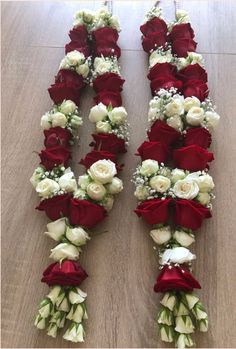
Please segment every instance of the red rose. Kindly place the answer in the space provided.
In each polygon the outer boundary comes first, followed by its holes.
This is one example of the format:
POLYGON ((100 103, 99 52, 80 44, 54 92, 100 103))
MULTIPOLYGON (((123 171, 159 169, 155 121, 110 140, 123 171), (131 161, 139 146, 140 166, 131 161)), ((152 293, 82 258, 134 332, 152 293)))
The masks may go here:
POLYGON ((167 161, 169 154, 169 149, 167 145, 162 143, 158 141, 152 141, 154 142, 148 141, 144 141, 141 146, 137 149, 138 153, 138 154, 135 155, 139 155, 143 161, 147 159, 152 159, 157 161, 160 163, 164 163, 167 161))
POLYGON ((48 199, 42 200, 36 208, 37 209, 41 211, 45 211, 46 214, 48 218, 54 221, 62 217, 63 216, 67 217, 69 212, 70 195, 68 194, 64 194, 62 195, 58 195, 48 199))
POLYGON ((107 151, 113 153, 113 154, 124 153, 127 151, 125 146, 125 142, 123 139, 119 138, 114 134, 106 134, 100 133, 102 134, 97 133, 99 134, 93 134, 92 136, 94 140, 94 142, 90 143, 90 146, 94 146, 95 151, 96 150, 107 151))
POLYGON ((118 59, 121 55, 121 50, 119 46, 117 44, 113 43, 114 44, 108 44, 108 46, 102 45, 96 46, 94 50, 95 57, 96 56, 105 56, 103 57, 116 56, 118 59))
POLYGON ((192 144, 194 144, 206 149, 206 148, 210 147, 211 141, 211 135, 209 131, 205 128, 201 127, 197 127, 195 128, 191 128, 187 129, 186 133, 183 140, 184 142, 184 146, 194 145, 192 144))
POLYGON ((121 96, 119 92, 101 91, 94 97, 95 104, 99 104, 100 102, 107 106, 111 104, 113 108, 118 107, 122 105, 122 101, 121 96))
POLYGON ((177 72, 177 67, 169 63, 156 63, 149 71, 149 72, 147 76, 149 80, 153 80, 160 77, 169 77, 174 78, 177 72))
POLYGON ((82 76, 78 74, 74 71, 67 69, 60 69, 55 79, 55 83, 61 83, 72 84, 76 85, 76 88, 80 90, 81 89, 85 86, 85 84, 82 76))
POLYGON ((209 92, 207 84, 205 83, 201 80, 189 80, 184 84, 183 89, 183 93, 185 98, 194 96, 198 98, 201 102, 204 101, 207 96, 208 96, 209 92))
POLYGON ((150 33, 145 37, 143 37, 142 44, 144 51, 146 51, 148 53, 153 49, 160 46, 164 46, 167 40, 167 36, 165 32, 161 31, 159 32, 154 32, 150 33))
POLYGON ((144 24, 140 27, 141 32, 146 36, 150 33, 154 32, 158 32, 163 31, 161 32, 167 33, 167 31, 168 29, 166 24, 165 21, 157 17, 155 17, 153 18, 144 24))
POLYGON ((193 200, 192 200, 179 199, 175 201, 175 207, 174 222, 175 224, 189 229, 196 230, 200 228, 204 219, 206 218, 210 218, 212 216, 210 210, 206 207, 199 203, 193 200))
POLYGON ((95 46, 100 46, 98 45, 106 46, 110 46, 107 44, 112 44, 117 42, 119 36, 117 30, 109 27, 102 27, 104 28, 100 28, 92 32, 93 39, 95 40, 95 46))
POLYGON ((86 155, 85 158, 80 161, 80 164, 84 165, 87 168, 85 169, 89 169, 93 163, 97 162, 99 160, 105 159, 110 160, 115 163, 116 163, 117 159, 116 160, 116 155, 111 153, 107 151, 101 151, 93 150, 86 155))
POLYGON ((159 141, 167 145, 171 145, 176 142, 180 139, 181 134, 173 128, 168 125, 163 121, 159 120, 157 120, 152 126, 149 132, 148 133, 148 137, 150 141, 159 141))
POLYGON ((44 142, 45 147, 48 148, 54 147, 60 145, 60 146, 69 147, 70 145, 70 140, 72 139, 72 135, 70 131, 68 129, 59 127, 53 127, 47 130, 44 130, 45 139, 44 142))
POLYGON ((189 80, 200 80, 204 82, 207 82, 207 73, 205 69, 203 69, 198 63, 196 64, 191 64, 186 67, 178 72, 178 78, 184 82, 185 82, 189 80))
POLYGON ((71 100, 76 103, 77 106, 79 106, 80 100, 80 88, 77 84, 71 83, 54 83, 48 90, 49 94, 54 103, 57 104, 62 103, 64 99, 68 99, 71 100))
POLYGON ((172 46, 172 51, 179 57, 187 57, 189 51, 190 52, 195 52, 197 45, 197 43, 192 39, 186 39, 182 38, 184 39, 177 39, 173 41, 172 46))
POLYGON ((46 170, 51 170, 56 166, 61 165, 65 165, 63 166, 68 167, 68 163, 70 158, 71 158, 71 153, 66 147, 62 146, 57 146, 49 148, 48 148, 44 150, 43 149, 39 155, 41 160, 40 164, 44 166, 46 170))
POLYGON ((136 209, 134 212, 139 216, 143 216, 142 217, 148 224, 152 225, 161 223, 165 223, 168 221, 169 213, 168 211, 169 205, 172 200, 170 198, 162 200, 157 198, 158 199, 153 199, 142 202, 136 209))
POLYGON ((85 45, 81 46, 78 42, 75 41, 71 41, 71 42, 65 45, 65 54, 66 54, 70 52, 76 50, 84 54, 85 57, 87 57, 89 56, 91 52, 90 53, 90 49, 89 45, 85 45))
POLYGON ((93 87, 96 92, 105 91, 121 92, 122 91, 122 87, 125 81, 124 79, 123 79, 118 75, 114 73, 105 73, 105 74, 97 76, 97 77, 93 82, 93 87))
POLYGON ((94 203, 87 200, 81 200, 74 198, 73 197, 70 201, 69 214, 69 220, 72 225, 80 225, 89 228, 91 228, 100 222, 104 219, 106 215, 106 211, 104 207, 94 203))
POLYGON ((174 87, 180 90, 182 89, 182 85, 183 85, 182 81, 176 79, 176 78, 169 76, 161 76, 151 81, 150 85, 153 97, 154 96, 155 96, 160 89, 169 89, 172 87, 174 87))
POLYGON ((193 39, 194 37, 194 32, 190 24, 191 23, 186 23, 182 24, 178 24, 174 25, 170 34, 169 35, 169 39, 170 41, 174 41, 177 39, 193 39))
POLYGON ((193 291, 194 288, 200 289, 201 287, 197 280, 190 274, 188 269, 182 265, 181 266, 177 266, 171 265, 172 266, 165 265, 157 278, 156 283, 154 287, 154 291, 156 292, 179 291, 193 291))
POLYGON ((214 158, 213 153, 209 152, 205 149, 197 145, 191 145, 189 146, 180 148, 173 151, 173 159, 175 167, 195 172, 193 171, 204 170, 209 167, 208 166, 208 162, 210 162, 215 159, 214 158))
POLYGON ((79 286, 87 277, 88 276, 85 270, 83 269, 78 261, 74 261, 66 260, 61 263, 58 262, 50 264, 43 273, 43 277, 40 281, 47 283, 49 287, 50 286, 58 285, 61 286, 79 286))
POLYGON ((69 36, 72 41, 76 42, 81 46, 83 46, 87 44, 88 34, 88 30, 87 32, 86 26, 82 25, 75 27, 69 32, 69 36))

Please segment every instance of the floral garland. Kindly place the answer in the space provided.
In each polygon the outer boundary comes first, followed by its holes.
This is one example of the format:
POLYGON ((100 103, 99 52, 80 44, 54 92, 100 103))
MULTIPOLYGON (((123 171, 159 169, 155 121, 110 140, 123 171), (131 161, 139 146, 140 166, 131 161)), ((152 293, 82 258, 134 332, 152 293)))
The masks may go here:
POLYGON ((211 133, 219 121, 219 116, 216 112, 211 101, 208 97, 207 74, 203 66, 202 55, 195 53, 196 45, 194 38, 194 33, 189 22, 189 17, 185 11, 177 11, 175 21, 167 25, 161 15, 161 9, 155 7, 146 14, 144 22, 141 26, 143 48, 149 55, 149 71, 148 76, 153 97, 149 104, 148 121, 149 119, 148 138, 138 149, 137 153, 142 159, 141 165, 137 167, 133 179, 136 187, 135 194, 140 203, 134 212, 152 226, 150 234, 155 243, 159 246, 159 259, 161 272, 157 278, 153 291, 165 293, 160 303, 161 307, 157 317, 161 339, 166 342, 174 342, 178 348, 190 347, 194 344, 191 335, 197 328, 204 333, 208 328, 208 316, 198 297, 192 291, 201 288, 200 284, 191 274, 191 262, 197 257, 187 249, 195 240, 195 231, 201 227, 204 219, 211 217, 214 182, 208 172, 209 164, 214 158, 212 153, 207 150, 211 143, 211 133))
POLYGON ((40 152, 39 156, 41 160, 40 165, 34 172, 31 181, 41 200, 37 209, 44 211, 52 222, 48 223, 46 235, 58 243, 51 251, 50 257, 55 261, 49 265, 43 273, 42 282, 47 283, 51 289, 49 293, 40 303, 35 322, 36 327, 40 329, 46 329, 49 336, 56 337, 59 329, 63 328, 66 320, 70 322, 69 327, 62 338, 74 342, 84 342, 84 329, 83 320, 88 318, 85 301, 87 295, 79 287, 82 282, 88 275, 78 261, 82 246, 90 239, 88 230, 103 220, 112 207, 115 195, 123 189, 123 183, 116 175, 120 168, 117 162, 117 154, 126 152, 126 147, 128 143, 128 135, 126 119, 127 115, 125 108, 121 106, 121 92, 124 81, 120 75, 120 68, 117 61, 120 55, 120 49, 117 44, 119 27, 118 19, 109 12, 105 7, 97 12, 84 11, 76 12, 74 26, 69 35, 72 41, 65 46, 66 55, 61 62, 53 85, 48 89, 50 96, 54 103, 52 109, 41 117, 41 125, 44 129, 45 149, 40 152), (68 163, 71 157, 71 145, 75 142, 76 136, 75 131, 83 123, 78 109, 81 93, 86 84, 90 84, 97 94, 94 100, 96 104, 90 109, 89 121, 96 123, 96 133, 92 134, 94 141, 90 144, 94 149, 79 162, 86 167, 86 174, 79 176, 78 183, 68 163))

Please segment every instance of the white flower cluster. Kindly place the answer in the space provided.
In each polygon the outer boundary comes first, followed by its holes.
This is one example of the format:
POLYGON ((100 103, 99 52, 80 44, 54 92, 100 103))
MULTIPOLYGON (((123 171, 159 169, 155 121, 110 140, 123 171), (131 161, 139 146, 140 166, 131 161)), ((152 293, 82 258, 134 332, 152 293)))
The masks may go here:
POLYGON ((91 122, 96 124, 96 133, 114 133, 117 137, 125 140, 128 145, 129 136, 127 120, 127 112, 123 106, 119 107, 112 108, 112 106, 107 106, 100 102, 100 103, 91 108, 89 116, 89 119, 91 122))
POLYGON ((177 58, 172 54, 170 45, 169 47, 168 45, 165 49, 162 47, 158 47, 154 50, 152 52, 149 57, 149 67, 152 68, 155 64, 160 63, 169 63, 173 64, 177 63, 177 58))
POLYGON ((169 90, 161 89, 154 98, 150 101, 149 106, 148 118, 150 125, 157 120, 164 120, 167 124, 175 129, 180 132, 184 130, 189 127, 202 126, 209 130, 215 129, 218 124, 220 117, 215 111, 215 108, 209 98, 202 102, 196 97, 190 97, 184 98, 181 94, 176 93, 176 89, 173 88, 169 90))
POLYGON ((172 230, 170 226, 162 226, 162 225, 155 228, 150 231, 150 235, 156 244, 161 245, 167 245, 163 247, 165 248, 169 248, 177 246, 188 247, 193 243, 195 242, 195 238, 191 230, 184 229, 180 229, 173 231, 172 230))
POLYGON ((93 69, 91 73, 92 77, 92 81, 98 76, 107 73, 115 73, 119 75, 120 75, 120 68, 117 57, 116 56, 112 56, 106 57, 102 56, 100 57, 96 57, 94 60, 93 65, 93 69))
POLYGON ((91 62, 91 57, 85 58, 84 54, 79 51, 75 50, 74 50, 70 52, 66 54, 66 55, 62 60, 59 66, 59 69, 67 69, 71 70, 76 71, 76 73, 80 75, 84 78, 87 78, 88 74, 89 74, 91 62))
POLYGON ((133 181, 136 185, 136 189, 134 195, 141 201, 160 197, 164 199, 166 197, 178 198, 191 200, 194 199, 207 207, 211 208, 210 200, 215 197, 211 193, 214 188, 214 183, 212 177, 204 171, 190 172, 175 168, 172 170, 162 164, 159 165, 157 161, 149 159, 143 161, 141 165, 137 167, 133 177, 133 181))
POLYGON ((47 130, 53 127, 57 127, 66 128, 72 132, 80 126, 81 126, 83 122, 81 116, 80 118, 78 108, 76 105, 73 101, 69 100, 64 100, 61 104, 55 105, 53 107, 50 111, 43 115, 41 119, 41 127, 45 130, 47 130))
POLYGON ((43 299, 39 306, 38 313, 35 320, 35 326, 39 329, 45 329, 47 326, 47 334, 55 338, 59 329, 64 327, 65 320, 67 319, 72 322, 62 338, 74 342, 84 342, 84 331, 82 323, 83 320, 88 318, 85 304, 85 300, 87 296, 80 288, 76 287, 72 287, 66 290, 60 286, 53 286, 49 294, 43 299))

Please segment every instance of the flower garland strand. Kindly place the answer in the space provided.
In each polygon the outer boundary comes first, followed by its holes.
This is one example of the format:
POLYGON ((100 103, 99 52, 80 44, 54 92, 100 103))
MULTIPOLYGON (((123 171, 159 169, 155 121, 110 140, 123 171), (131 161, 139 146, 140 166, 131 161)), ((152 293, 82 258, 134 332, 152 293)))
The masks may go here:
POLYGON ((194 232, 201 227, 203 220, 211 217, 214 182, 212 178, 208 173, 209 164, 214 158, 212 153, 207 150, 211 143, 211 133, 218 123, 220 117, 216 112, 208 95, 207 74, 203 66, 202 55, 195 53, 196 45, 194 38, 194 33, 189 22, 189 17, 185 11, 177 11, 175 21, 167 25, 161 15, 161 8, 154 7, 146 14, 144 22, 141 26, 143 48, 149 55, 149 71, 148 76, 153 97, 149 104, 149 110, 148 115, 149 127, 147 131, 148 139, 138 149, 137 153, 142 159, 141 165, 137 167, 133 179, 136 187, 135 194, 139 201, 139 205, 135 211, 137 215, 142 217, 152 228, 150 234, 155 243, 159 246, 160 273, 154 287, 154 292, 162 292, 161 308, 157 317, 161 339, 166 342, 174 342, 178 349, 194 345, 191 335, 197 328, 204 333, 208 328, 208 316, 198 297, 192 291, 201 288, 200 284, 191 274, 191 262, 197 257, 187 249, 195 240, 194 232))
POLYGON ((128 140, 127 125, 126 121, 127 113, 121 105, 121 92, 124 81, 120 76, 119 68, 117 60, 120 55, 120 49, 117 44, 119 25, 118 19, 109 12, 107 8, 103 8, 97 12, 83 11, 76 13, 74 26, 69 35, 72 41, 65 46, 66 55, 61 62, 54 84, 48 90, 54 104, 51 110, 41 117, 41 125, 44 129, 45 141, 45 149, 39 154, 41 161, 40 165, 34 172, 31 181, 41 200, 37 209, 44 211, 52 222, 48 223, 46 235, 58 243, 51 251, 50 256, 55 262, 47 267, 43 274, 42 282, 46 282, 51 289, 49 293, 40 303, 35 322, 36 327, 40 329, 47 329, 47 334, 55 338, 59 330, 64 327, 66 319, 70 322, 69 327, 62 338, 74 342, 84 342, 84 328, 83 321, 88 318, 85 301, 87 295, 78 287, 88 275, 78 261, 82 246, 90 239, 88 230, 103 220, 113 205, 114 195, 119 193, 123 188, 123 183, 116 175, 120 167, 117 162, 117 154, 125 152, 128 140), (93 136, 94 140, 91 144, 94 148, 80 163, 84 165, 87 173, 79 177, 77 184, 74 174, 68 165, 71 157, 71 146, 76 138, 75 131, 83 123, 78 110, 81 91, 89 82, 97 93, 95 100, 96 104, 91 110, 89 116, 90 121, 96 122, 96 132, 93 136))

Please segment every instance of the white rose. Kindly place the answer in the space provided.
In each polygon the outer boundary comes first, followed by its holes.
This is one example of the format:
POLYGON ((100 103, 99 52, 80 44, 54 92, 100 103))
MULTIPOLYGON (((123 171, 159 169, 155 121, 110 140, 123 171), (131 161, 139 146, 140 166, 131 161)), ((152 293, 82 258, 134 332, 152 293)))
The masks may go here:
POLYGON ((98 181, 102 183, 103 184, 110 183, 117 172, 115 164, 110 160, 104 160, 99 160, 92 165, 88 171, 91 177, 96 181, 98 181))
POLYGON ((169 226, 164 226, 164 227, 156 229, 154 229, 150 231, 150 235, 156 244, 160 245, 164 244, 170 240, 171 236, 171 230, 169 226))
POLYGON ((157 97, 155 97, 149 102, 149 106, 150 108, 159 109, 161 104, 161 98, 157 97))
POLYGON ((108 122, 104 121, 106 122, 102 121, 98 121, 96 124, 96 131, 99 133, 108 133, 112 130, 111 126, 108 122))
POLYGON ((66 234, 65 234, 67 239, 72 243, 77 246, 85 245, 87 240, 91 239, 90 238, 86 231, 81 227, 71 228, 67 227, 66 234))
POLYGON ((200 101, 197 97, 188 97, 184 99, 184 108, 187 113, 191 108, 196 107, 200 107, 201 102, 200 101))
POLYGON ((161 260, 161 264, 163 265, 169 262, 181 264, 190 262, 195 259, 196 259, 196 256, 190 252, 187 248, 183 247, 176 247, 172 249, 167 249, 163 254, 161 260))
POLYGON ((87 296, 87 294, 81 290, 81 289, 77 287, 77 288, 70 291, 68 295, 69 300, 70 304, 76 304, 83 303, 85 300, 87 296))
POLYGON ((47 229, 48 231, 44 233, 56 241, 60 241, 64 234, 66 229, 66 223, 65 218, 61 218, 57 220, 49 223, 47 225, 47 229))
POLYGON ((119 125, 123 124, 125 120, 127 117, 127 113, 124 107, 114 107, 108 114, 108 116, 111 122, 115 124, 119 125))
POLYGON ((203 63, 203 59, 202 55, 195 52, 188 52, 187 60, 190 64, 194 64, 198 63, 199 65, 203 65, 204 61, 203 63))
POLYGON ((76 109, 76 105, 73 101, 69 100, 64 100, 60 106, 60 111, 64 114, 70 114, 74 113, 76 109))
POLYGON ((196 182, 191 180, 183 179, 184 180, 179 180, 174 184, 173 191, 175 195, 179 198, 191 200, 197 196, 199 192, 199 188, 196 182))
POLYGON ((82 307, 79 303, 75 309, 75 307, 71 307, 70 311, 66 317, 68 319, 73 321, 77 323, 81 323, 84 315, 84 311, 85 312, 83 307, 82 307))
POLYGON ((144 186, 142 185, 138 185, 136 188, 136 189, 134 193, 135 197, 139 200, 146 200, 146 199, 149 195, 148 189, 144 186))
POLYGON ((112 16, 110 19, 109 23, 111 27, 117 30, 118 32, 120 29, 120 25, 119 20, 117 16, 112 16))
POLYGON ((156 109, 151 107, 150 109, 149 107, 148 116, 148 121, 152 121, 157 119, 159 118, 159 114, 158 114, 156 109))
POLYGON ((85 63, 80 65, 76 68, 76 72, 80 75, 82 75, 82 77, 86 78, 88 75, 89 71, 89 67, 87 63, 85 63))
POLYGON ((155 160, 148 159, 143 161, 140 169, 140 173, 144 176, 150 176, 154 174, 158 171, 159 167, 158 162, 155 160))
POLYGON ((199 323, 199 331, 202 332, 207 332, 208 330, 208 319, 202 319, 204 320, 200 320, 199 323))
POLYGON ((89 116, 89 120, 94 123, 101 121, 107 116, 108 112, 107 111, 107 107, 102 103, 100 103, 91 108, 89 116))
POLYGON ((184 113, 184 109, 183 100, 181 98, 177 98, 175 99, 174 99, 169 103, 166 105, 165 110, 165 114, 169 117, 176 115, 181 115, 184 113))
POLYGON ((74 245, 67 243, 59 243, 55 248, 51 249, 51 251, 50 258, 54 259, 56 261, 60 261, 64 259, 77 260, 79 257, 79 249, 74 246, 74 245))
MULTIPOLYGON (((186 316, 185 315, 184 320, 182 316, 178 316, 175 318, 176 328, 175 326, 175 331, 180 332, 178 333, 184 334, 193 333, 194 331, 194 326, 193 324, 190 316, 186 316)), ((182 346, 181 348, 184 348, 185 346, 184 347, 182 346)))
POLYGON ((111 194, 116 194, 122 191, 123 189, 123 184, 122 180, 117 177, 115 177, 111 180, 113 181, 107 185, 108 192, 111 194))
POLYGON ((213 190, 214 186, 213 178, 208 174, 206 174, 198 177, 197 183, 201 192, 208 192, 212 190, 213 190))
POLYGON ((90 182, 90 178, 89 176, 85 174, 86 175, 83 175, 79 176, 78 181, 79 186, 84 190, 85 190, 90 182))
POLYGON ((192 107, 188 112, 186 116, 186 120, 190 125, 195 126, 200 126, 203 121, 205 117, 203 108, 197 107, 192 107))
POLYGON ((49 298, 53 304, 55 304, 62 301, 65 295, 65 292, 64 292, 62 287, 60 286, 53 286, 50 291, 48 295, 47 294, 47 298, 49 298))
POLYGON ((174 340, 174 335, 173 337, 174 331, 170 329, 172 329, 172 327, 170 326, 161 326, 160 330, 160 334, 161 340, 168 343, 172 343, 174 340))
POLYGON ((102 184, 94 182, 88 185, 86 191, 87 189, 87 195, 88 193, 89 197, 95 200, 102 200, 106 193, 106 189, 105 188, 102 184))
POLYGON ((195 243, 195 239, 193 234, 186 233, 186 232, 181 230, 181 231, 176 230, 173 235, 173 238, 180 244, 185 247, 186 247, 190 246, 194 241, 195 243))
POLYGON ((177 181, 185 178, 186 176, 185 171, 175 168, 177 169, 172 170, 171 175, 171 179, 172 183, 176 183, 177 181))
POLYGON ((205 116, 207 123, 209 127, 214 128, 218 125, 220 119, 220 115, 215 112, 207 111, 205 114, 205 116))
POLYGON ((55 127, 59 126, 60 127, 65 127, 67 122, 67 118, 66 117, 63 113, 59 112, 57 112, 51 115, 52 121, 52 126, 55 127))
POLYGON ((187 303, 188 303, 188 307, 190 310, 194 307, 197 302, 198 304, 199 298, 194 295, 190 293, 191 294, 186 293, 185 295, 187 303))
POLYGON ((101 75, 105 73, 110 71, 112 67, 111 62, 103 59, 104 58, 96 57, 94 63, 94 67, 97 74, 101 75))
POLYGON ((106 196, 101 203, 103 207, 104 207, 106 211, 110 211, 112 209, 114 201, 114 199, 112 195, 106 195, 106 196))
POLYGON ((167 293, 164 294, 164 296, 160 302, 163 306, 168 308, 169 310, 173 311, 174 308, 176 304, 177 299, 176 298, 173 294, 167 292, 167 293))
POLYGON ((157 63, 164 63, 168 62, 169 63, 171 62, 173 57, 171 53, 168 51, 163 55, 159 54, 157 51, 153 51, 150 56, 149 58, 149 62, 150 68, 152 67, 157 63))
POLYGON ((211 199, 210 195, 206 192, 200 192, 197 197, 196 196, 197 201, 206 206, 207 205, 209 204, 211 199))
POLYGON ((176 116, 169 117, 166 122, 167 122, 168 125, 178 131, 181 131, 183 127, 183 123, 181 117, 176 115, 176 116))
POLYGON ((68 53, 67 53, 66 57, 68 62, 71 66, 75 66, 79 63, 85 59, 85 58, 84 54, 76 50, 75 50, 73 51, 72 51, 68 53))
POLYGON ((170 187, 171 183, 170 179, 161 175, 158 175, 151 178, 149 183, 152 189, 154 189, 158 192, 163 193, 167 191, 170 187))
POLYGON ((36 192, 38 193, 40 197, 45 198, 57 193, 60 189, 60 188, 59 184, 55 181, 51 179, 47 178, 45 178, 37 184, 36 188, 36 192))
POLYGON ((65 340, 77 343, 78 342, 84 342, 84 329, 82 324, 77 324, 72 327, 73 328, 69 327, 67 330, 63 336, 63 337, 65 340))
POLYGON ((190 20, 189 16, 187 11, 183 10, 177 10, 176 13, 176 19, 178 22, 179 23, 188 23, 190 20))
POLYGON ((50 129, 52 125, 51 122, 51 115, 48 113, 44 114, 41 118, 41 127, 45 130, 46 130, 50 129))
POLYGON ((62 189, 67 192, 72 192, 76 190, 77 189, 77 185, 76 181, 74 177, 74 173, 72 172, 67 172, 59 178, 59 182, 58 182, 61 188, 62 189))
POLYGON ((41 176, 44 175, 44 170, 43 168, 39 166, 39 167, 35 169, 33 174, 31 178, 30 177, 30 181, 34 188, 36 188, 37 184, 41 181, 41 176))
POLYGON ((34 325, 39 329, 45 329, 46 325, 46 319, 41 317, 41 316, 42 315, 38 314, 35 320, 34 325))

